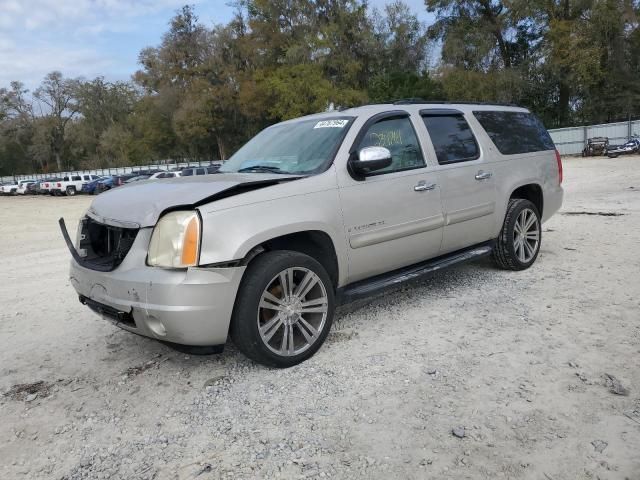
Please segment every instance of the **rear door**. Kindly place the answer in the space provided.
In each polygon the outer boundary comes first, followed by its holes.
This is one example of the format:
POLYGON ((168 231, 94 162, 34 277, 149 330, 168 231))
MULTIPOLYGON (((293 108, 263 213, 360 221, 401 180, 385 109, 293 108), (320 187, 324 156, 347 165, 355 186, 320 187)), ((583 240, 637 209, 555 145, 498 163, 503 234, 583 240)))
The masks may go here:
POLYGON ((423 109, 420 113, 438 163, 438 171, 440 179, 442 207, 444 218, 444 224, 441 254, 447 253, 489 240, 493 237, 495 230, 496 195, 495 180, 489 160, 480 146, 463 112, 455 109, 423 109))

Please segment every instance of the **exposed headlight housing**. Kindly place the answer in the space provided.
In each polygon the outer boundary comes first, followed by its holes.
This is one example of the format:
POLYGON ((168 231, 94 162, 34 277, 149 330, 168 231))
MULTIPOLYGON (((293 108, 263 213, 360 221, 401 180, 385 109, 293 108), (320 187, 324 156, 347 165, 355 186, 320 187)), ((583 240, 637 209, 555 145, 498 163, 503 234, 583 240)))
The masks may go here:
POLYGON ((154 228, 149 246, 147 261, 148 265, 153 266, 171 268, 184 268, 197 265, 199 256, 201 229, 201 220, 197 211, 173 211, 162 216, 154 228))

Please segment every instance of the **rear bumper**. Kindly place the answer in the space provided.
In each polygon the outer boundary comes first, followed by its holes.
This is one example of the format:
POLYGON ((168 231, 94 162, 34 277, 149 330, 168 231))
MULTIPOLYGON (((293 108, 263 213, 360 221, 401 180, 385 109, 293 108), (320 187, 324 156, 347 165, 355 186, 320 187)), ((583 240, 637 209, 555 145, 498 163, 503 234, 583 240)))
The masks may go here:
POLYGON ((99 272, 82 267, 72 259, 70 273, 70 279, 82 302, 104 318, 128 331, 160 340, 185 345, 204 346, 221 345, 226 342, 235 298, 245 267, 204 269, 170 270, 144 266, 125 270, 120 268, 110 272, 99 272))

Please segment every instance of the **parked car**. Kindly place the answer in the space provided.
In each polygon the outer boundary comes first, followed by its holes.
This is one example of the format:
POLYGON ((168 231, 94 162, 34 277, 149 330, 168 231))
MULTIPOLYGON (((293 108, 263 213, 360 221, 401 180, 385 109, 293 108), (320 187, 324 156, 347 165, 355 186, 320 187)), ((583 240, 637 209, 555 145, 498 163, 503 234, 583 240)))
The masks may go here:
POLYGON ((582 152, 582 157, 605 155, 607 150, 609 146, 609 141, 608 137, 594 137, 588 139, 585 147, 582 152))
POLYGON ((620 155, 635 154, 640 152, 640 138, 634 137, 624 144, 620 145, 609 145, 606 151, 607 156, 610 158, 615 158, 620 155))
POLYGON ((125 180, 124 183, 127 184, 149 179, 151 175, 136 175, 125 180))
POLYGON ((188 167, 190 168, 185 168, 181 170, 181 176, 191 176, 204 175, 208 174, 206 167, 188 167))
POLYGON ((82 191, 82 186, 86 183, 90 182, 99 178, 97 175, 89 174, 79 174, 73 175, 63 176, 61 181, 54 182, 50 190, 53 194, 73 196, 77 193, 82 191))
POLYGON ((131 174, 126 174, 124 175, 114 175, 107 177, 103 180, 99 181, 96 187, 96 193, 100 193, 110 189, 124 185, 126 180, 135 176, 131 174))
POLYGON ((5 195, 15 195, 19 193, 24 194, 26 190, 26 184, 34 182, 34 180, 30 179, 21 180, 14 183, 10 182, 2 186, 1 193, 5 195))
POLYGON ((31 185, 35 184, 37 182, 34 180, 26 180, 20 182, 15 192, 16 195, 24 195, 30 192, 28 187, 31 185))
POLYGON ((1 185, 0 186, 0 194, 5 195, 10 195, 13 191, 14 195, 17 188, 17 182, 13 182, 9 181, 11 182, 6 182, 1 185))
POLYGON ((329 333, 336 304, 350 302, 457 263, 491 254, 499 268, 524 271, 534 263, 540 251, 542 224, 562 206, 562 160, 542 123, 526 109, 494 105, 403 103, 362 107, 293 119, 265 129, 234 154, 217 173, 206 178, 185 177, 169 182, 150 182, 124 187, 96 198, 78 226, 78 240, 75 247, 61 218, 60 227, 72 256, 70 278, 81 302, 125 330, 174 344, 221 349, 229 334, 239 349, 256 362, 284 368, 304 361, 318 350, 329 333))
MULTIPOLYGON (((26 184, 25 183, 24 193, 22 194, 29 195, 36 195, 38 192, 39 181, 34 181, 26 184)), ((18 191, 18 194, 20 194, 20 191, 18 191)))
POLYGON ((103 176, 95 178, 95 179, 83 184, 82 187, 81 192, 83 193, 90 194, 94 195, 98 193, 100 193, 96 191, 99 181, 100 182, 106 179, 108 177, 104 177, 103 176))
POLYGON ((149 179, 150 180, 169 178, 176 178, 181 176, 181 172, 179 171, 161 171, 163 172, 158 172, 150 176, 149 179))

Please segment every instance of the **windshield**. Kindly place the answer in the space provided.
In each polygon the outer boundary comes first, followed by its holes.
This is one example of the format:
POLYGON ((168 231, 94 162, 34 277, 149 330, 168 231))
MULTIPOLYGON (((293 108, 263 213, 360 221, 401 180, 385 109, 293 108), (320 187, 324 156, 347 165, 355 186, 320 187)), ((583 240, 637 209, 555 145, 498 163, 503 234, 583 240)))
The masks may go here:
POLYGON ((302 120, 297 122, 275 125, 262 131, 241 148, 218 170, 223 173, 236 172, 280 173, 285 174, 309 174, 323 171, 330 164, 354 117, 337 117, 326 119, 302 120))

